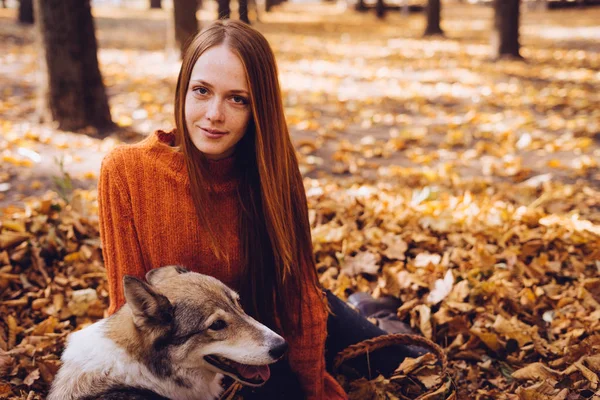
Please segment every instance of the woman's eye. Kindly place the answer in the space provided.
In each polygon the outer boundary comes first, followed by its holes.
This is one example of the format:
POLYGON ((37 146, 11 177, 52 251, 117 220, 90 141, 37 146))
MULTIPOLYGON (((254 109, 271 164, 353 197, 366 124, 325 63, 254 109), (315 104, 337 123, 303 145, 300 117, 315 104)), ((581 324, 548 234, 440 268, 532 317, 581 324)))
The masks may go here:
POLYGON ((202 87, 196 87, 198 88, 194 88, 193 91, 199 94, 204 95, 208 93, 208 90, 206 88, 202 87))
POLYGON ((236 104, 247 104, 247 100, 243 97, 239 96, 233 96, 232 99, 236 104))
POLYGON ((208 329, 215 331, 218 331, 223 329, 227 327, 227 325, 225 321, 221 320, 217 320, 210 325, 208 329))

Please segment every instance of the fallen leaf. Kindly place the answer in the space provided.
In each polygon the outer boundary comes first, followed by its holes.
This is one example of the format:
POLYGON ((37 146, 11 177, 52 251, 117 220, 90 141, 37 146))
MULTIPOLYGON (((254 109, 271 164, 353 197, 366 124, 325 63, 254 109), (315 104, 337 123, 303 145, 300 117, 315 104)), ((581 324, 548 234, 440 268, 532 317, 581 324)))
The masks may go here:
POLYGON ((349 276, 355 276, 362 273, 371 274, 376 274, 379 270, 379 266, 377 265, 378 257, 374 254, 370 252, 358 252, 355 256, 351 257, 346 257, 341 267, 341 272, 349 276))
POLYGON ((432 265, 438 265, 442 259, 441 255, 437 254, 420 253, 415 257, 414 264, 417 267, 426 267, 431 264, 432 265))
POLYGON ((426 301, 433 305, 437 304, 443 300, 449 295, 452 290, 454 282, 454 278, 451 270, 448 270, 445 275, 444 279, 440 279, 436 280, 434 284, 434 288, 429 294, 426 301))
POLYGON ((30 372, 24 380, 23 383, 28 386, 29 386, 33 385, 36 380, 39 379, 40 375, 40 373, 39 369, 34 369, 34 370, 30 372))
POLYGON ((561 377, 561 372, 553 370, 549 368, 542 363, 537 362, 528 365, 520 369, 513 372, 512 377, 518 380, 529 380, 538 381, 542 380, 551 381, 556 381, 561 377))

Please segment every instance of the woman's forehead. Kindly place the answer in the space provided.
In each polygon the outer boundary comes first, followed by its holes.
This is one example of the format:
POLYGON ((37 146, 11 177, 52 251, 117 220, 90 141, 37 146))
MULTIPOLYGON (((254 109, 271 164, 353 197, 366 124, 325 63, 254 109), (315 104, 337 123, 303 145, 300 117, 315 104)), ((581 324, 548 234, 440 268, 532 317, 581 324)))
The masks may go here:
POLYGON ((243 64, 237 55, 224 45, 219 45, 206 50, 199 58, 193 67, 190 79, 190 83, 206 83, 220 90, 243 90, 248 91, 246 75, 243 64))

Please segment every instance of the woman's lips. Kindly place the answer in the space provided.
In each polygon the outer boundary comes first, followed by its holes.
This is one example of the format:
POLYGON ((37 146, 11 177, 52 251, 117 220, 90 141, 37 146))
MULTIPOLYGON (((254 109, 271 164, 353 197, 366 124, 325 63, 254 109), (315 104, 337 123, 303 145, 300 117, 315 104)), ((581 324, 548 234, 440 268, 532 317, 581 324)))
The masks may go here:
POLYGON ((211 139, 217 139, 222 137, 228 133, 226 131, 222 131, 206 128, 200 128, 203 132, 205 136, 211 139))

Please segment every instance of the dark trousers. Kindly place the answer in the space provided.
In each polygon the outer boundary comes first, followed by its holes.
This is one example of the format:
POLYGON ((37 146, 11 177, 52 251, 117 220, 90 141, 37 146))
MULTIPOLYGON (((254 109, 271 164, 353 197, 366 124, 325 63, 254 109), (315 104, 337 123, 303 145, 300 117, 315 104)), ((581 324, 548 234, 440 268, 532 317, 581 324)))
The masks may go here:
MULTIPOLYGON (((335 356, 341 351, 349 346, 387 333, 372 323, 350 307, 343 301, 329 291, 325 291, 331 312, 327 322, 328 334, 325 347, 326 370, 332 374, 335 356)), ((381 374, 388 375, 396 369, 406 356, 416 357, 427 351, 422 348, 411 346, 392 346, 369 353, 369 358, 359 357, 344 363, 344 373, 351 378, 358 378, 362 376, 368 378, 374 378, 381 374)), ((262 387, 254 389, 245 388, 243 391, 244 399, 303 399, 304 397, 301 387, 297 378, 290 368, 287 360, 282 360, 271 367, 271 379, 262 387)))

